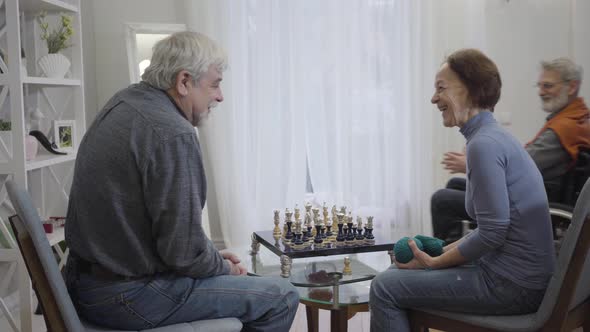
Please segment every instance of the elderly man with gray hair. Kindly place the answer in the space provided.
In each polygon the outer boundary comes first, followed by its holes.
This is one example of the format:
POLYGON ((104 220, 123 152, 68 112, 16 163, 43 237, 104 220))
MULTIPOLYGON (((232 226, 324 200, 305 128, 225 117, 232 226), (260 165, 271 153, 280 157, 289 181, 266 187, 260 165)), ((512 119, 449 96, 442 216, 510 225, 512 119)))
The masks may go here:
MULTIPOLYGON (((531 141, 526 144, 525 148, 532 158, 541 172, 547 192, 550 201, 556 201, 559 197, 564 176, 577 160, 580 149, 590 148, 590 113, 582 98, 578 96, 582 80, 583 69, 568 58, 558 58, 554 60, 541 62, 541 71, 537 86, 542 105, 542 109, 549 114, 544 125, 531 141)), ((446 187, 434 193, 431 199, 431 213, 434 236, 452 242, 461 237, 461 220, 471 220, 465 210, 465 178, 451 178, 446 187)), ((465 173, 465 154, 460 152, 446 152, 442 163, 452 174, 465 173)))
POLYGON ((140 330, 184 322, 225 317, 235 317, 241 320, 246 331, 288 331, 298 307, 298 291, 285 279, 246 276, 246 271, 235 254, 218 251, 203 231, 201 217, 206 197, 206 182, 198 138, 194 129, 223 97, 220 86, 227 59, 221 49, 206 36, 193 32, 179 32, 159 41, 154 47, 151 63, 142 76, 143 81, 117 92, 98 115, 86 133, 78 150, 67 215, 66 238, 70 251, 66 272, 68 290, 80 315, 92 323, 114 329, 140 330))

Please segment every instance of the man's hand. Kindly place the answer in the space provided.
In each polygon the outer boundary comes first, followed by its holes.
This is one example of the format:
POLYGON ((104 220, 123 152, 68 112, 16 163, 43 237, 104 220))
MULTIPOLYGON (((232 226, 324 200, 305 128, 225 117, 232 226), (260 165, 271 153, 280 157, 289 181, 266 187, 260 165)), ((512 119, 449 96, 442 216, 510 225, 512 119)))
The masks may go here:
POLYGON ((224 251, 220 251, 221 256, 229 263, 230 267, 230 275, 247 275, 247 270, 241 263, 240 265, 241 260, 238 257, 238 256, 228 251, 222 250, 224 251))
POLYGON ((466 158, 464 153, 456 152, 448 152, 444 154, 443 162, 440 163, 444 165, 444 170, 449 170, 451 174, 462 173, 466 173, 466 158))
POLYGON ((238 258, 238 256, 228 251, 223 250, 219 252, 224 259, 228 260, 234 264, 238 264, 242 261, 238 258))
POLYGON ((416 244, 414 240, 408 240, 408 244, 413 253, 414 257, 410 262, 404 264, 404 263, 395 262, 396 266, 400 269, 421 269, 434 268, 435 264, 435 259, 419 249, 416 244))
POLYGON ((228 259, 226 259, 230 266, 230 275, 234 275, 238 276, 243 275, 247 275, 247 270, 243 265, 238 263, 234 263, 228 259))

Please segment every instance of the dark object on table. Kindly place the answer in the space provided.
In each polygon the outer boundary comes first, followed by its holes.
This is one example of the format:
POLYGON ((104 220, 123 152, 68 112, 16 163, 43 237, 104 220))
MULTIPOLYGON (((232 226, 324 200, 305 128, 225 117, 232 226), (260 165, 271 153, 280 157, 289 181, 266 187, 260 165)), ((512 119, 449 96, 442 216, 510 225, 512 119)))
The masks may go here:
POLYGON ((47 151, 53 154, 64 155, 68 154, 67 153, 58 151, 56 150, 57 146, 56 147, 55 143, 51 143, 45 135, 41 132, 37 130, 33 130, 31 131, 30 131, 29 135, 34 136, 42 145, 47 151))
POLYGON ((332 279, 328 274, 326 270, 320 270, 320 271, 309 273, 307 276, 308 281, 314 283, 328 283, 332 281, 332 279))
POLYGON ((333 296, 333 291, 330 289, 314 288, 310 288, 308 294, 309 298, 322 301, 329 302, 332 300, 333 296))

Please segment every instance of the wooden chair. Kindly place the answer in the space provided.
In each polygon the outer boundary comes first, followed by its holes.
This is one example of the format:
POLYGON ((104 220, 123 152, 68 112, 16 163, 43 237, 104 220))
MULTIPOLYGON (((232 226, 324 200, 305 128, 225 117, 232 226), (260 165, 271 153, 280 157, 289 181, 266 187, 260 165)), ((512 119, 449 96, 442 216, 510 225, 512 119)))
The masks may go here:
MULTIPOLYGON (((42 226, 41 221, 32 204, 29 194, 15 185, 11 180, 6 183, 8 194, 17 214, 9 219, 26 265, 37 297, 43 310, 45 321, 48 331, 55 332, 67 331, 72 332, 124 332, 117 330, 106 329, 89 324, 81 320, 76 311, 67 291, 66 286, 42 226)), ((242 328, 242 323, 236 318, 222 318, 171 325, 142 331, 161 332, 180 331, 185 332, 208 331, 231 332, 239 332, 242 328)))
POLYGON ((412 309, 408 311, 411 329, 415 332, 426 331, 431 328, 452 332, 494 332, 503 331, 514 332, 537 331, 555 332, 570 331, 578 327, 583 326, 585 332, 590 331, 590 258, 587 253, 590 248, 590 180, 587 180, 580 194, 573 212, 571 224, 565 234, 557 260, 556 270, 551 279, 544 297, 537 312, 523 315, 481 315, 458 313, 435 310, 412 309))

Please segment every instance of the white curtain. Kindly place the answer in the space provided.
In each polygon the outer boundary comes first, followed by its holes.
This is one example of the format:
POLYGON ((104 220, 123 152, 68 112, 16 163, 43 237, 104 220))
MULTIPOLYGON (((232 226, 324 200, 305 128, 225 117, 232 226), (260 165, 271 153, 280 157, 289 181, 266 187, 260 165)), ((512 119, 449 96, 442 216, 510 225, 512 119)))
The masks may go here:
POLYGON ((315 69, 301 73, 300 91, 306 96, 304 105, 307 146, 311 179, 318 203, 324 201, 349 206, 355 215, 375 215, 376 231, 394 239, 411 233, 430 232, 428 198, 431 193, 431 156, 432 108, 429 103, 433 72, 430 48, 429 9, 417 1, 308 1, 304 9, 310 12, 300 21, 298 33, 302 35, 301 45, 312 51, 302 54, 302 64, 315 69))
MULTIPOLYGON (((295 204, 302 205, 305 194, 306 175, 305 132, 303 112, 297 109, 299 94, 292 80, 292 74, 300 69, 295 67, 295 53, 290 51, 294 45, 288 37, 290 27, 285 25, 278 15, 287 16, 287 2, 226 1, 194 2, 189 0, 187 9, 202 18, 201 5, 206 8, 210 22, 192 21, 186 25, 204 32, 222 44, 229 55, 229 69, 224 75, 222 86, 226 99, 213 111, 207 124, 199 131, 205 147, 205 157, 209 164, 207 176, 214 195, 208 199, 210 215, 218 217, 227 247, 239 247, 249 243, 250 235, 253 231, 273 229, 273 209, 293 208, 295 204)), ((216 218, 210 217, 212 224, 216 218)))
POLYGON ((306 160, 313 187, 315 203, 346 205, 356 215, 375 215, 376 232, 398 237, 411 233, 430 232, 429 197, 432 192, 432 129, 433 109, 429 103, 435 67, 431 50, 430 6, 412 0, 236 1, 225 0, 207 1, 186 0, 187 25, 209 35, 223 45, 230 57, 230 67, 222 84, 226 99, 213 113, 210 120, 201 132, 210 165, 207 176, 216 193, 209 200, 209 211, 215 203, 226 244, 230 247, 247 244, 252 231, 272 228, 272 210, 302 204, 305 198, 306 160))

